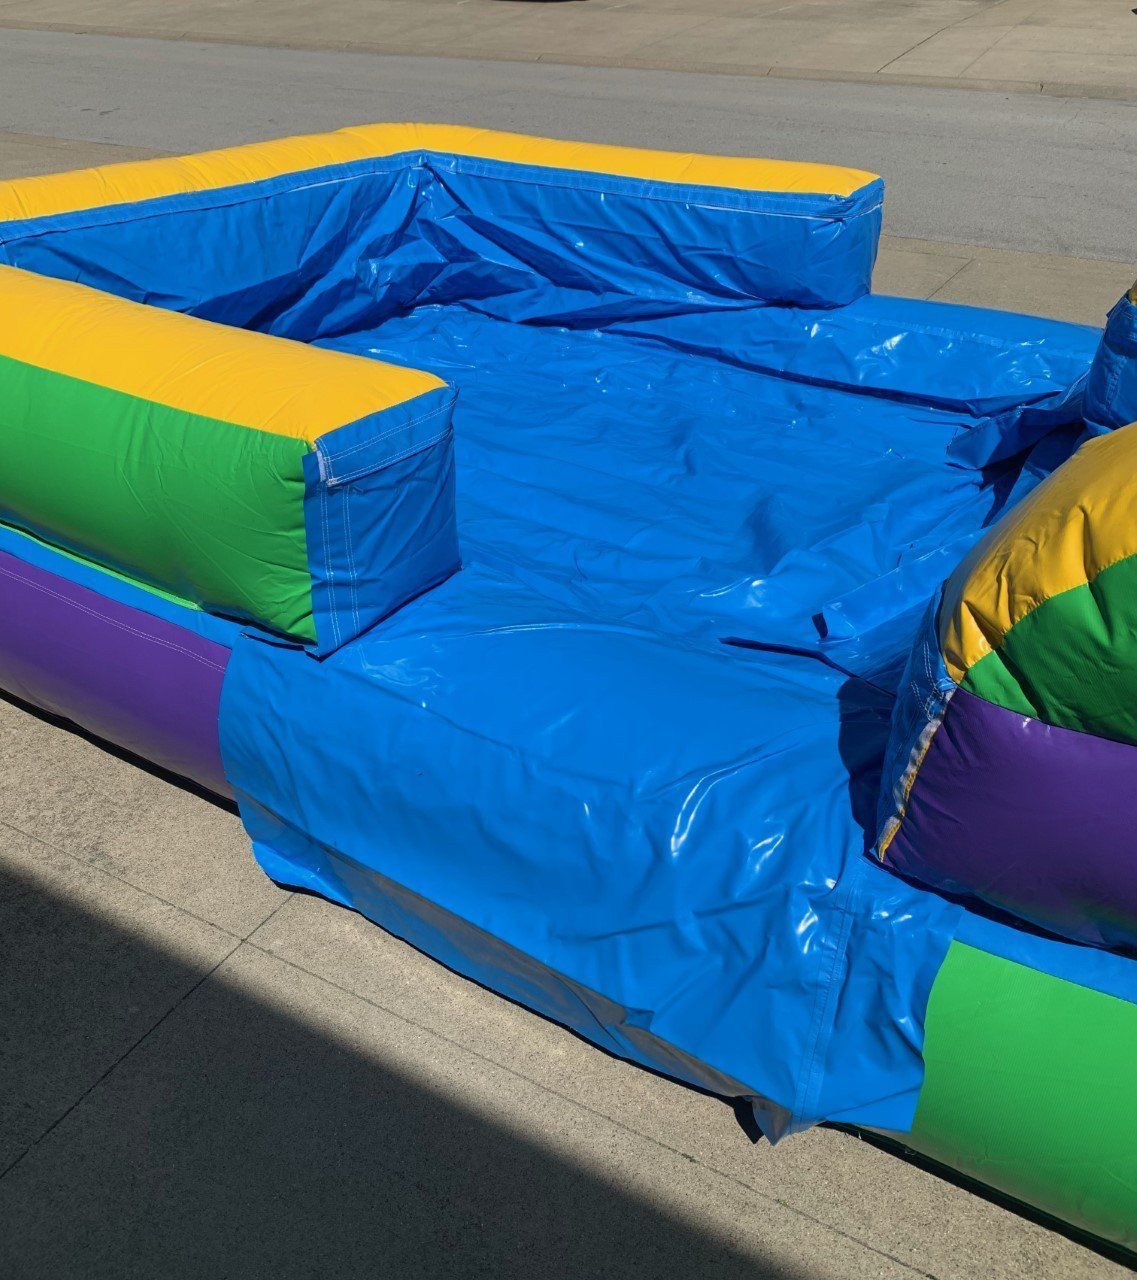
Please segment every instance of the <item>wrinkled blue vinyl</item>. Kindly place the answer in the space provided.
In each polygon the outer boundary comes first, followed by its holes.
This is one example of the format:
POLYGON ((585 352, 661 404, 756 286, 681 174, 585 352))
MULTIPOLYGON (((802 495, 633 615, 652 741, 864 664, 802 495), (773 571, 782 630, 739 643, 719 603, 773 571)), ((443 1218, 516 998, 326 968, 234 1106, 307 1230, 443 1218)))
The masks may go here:
POLYGON ((973 469, 952 462, 950 449, 997 414, 1009 420, 1029 396, 1036 419, 1059 419, 1094 347, 1092 334, 951 308, 868 297, 834 313, 769 312, 646 324, 626 332, 521 326, 463 308, 428 308, 333 342, 341 349, 427 366, 460 388, 455 423, 462 572, 319 666, 265 644, 239 647, 230 670, 223 720, 225 756, 262 863, 271 874, 353 905, 465 972, 563 1020, 615 1051, 723 1091, 754 1096, 771 1134, 827 1117, 905 1129, 921 1084, 922 1005, 956 923, 956 909, 881 872, 864 859, 896 683, 924 604, 945 571, 938 549, 958 557, 1025 475, 1022 461, 973 469))
MULTIPOLYGON (((271 876, 353 907, 452 966, 628 1057, 721 1092, 750 1098, 771 1137, 823 1119, 908 1129, 922 1079, 923 1017, 931 982, 962 919, 960 908, 891 876, 866 859, 895 691, 930 596, 982 531, 1070 451, 1081 428, 1082 395, 1098 334, 1076 326, 945 305, 864 295, 879 225, 879 187, 842 199, 701 192, 565 174, 505 182, 491 166, 430 159, 411 172, 374 164, 353 183, 284 184, 272 200, 244 192, 154 202, 145 220, 106 214, 0 228, 10 261, 181 309, 435 372, 458 390, 454 430, 461 571, 322 661, 287 645, 239 635, 222 697, 225 766, 262 865, 271 876)), ((993 950, 1021 946, 1006 926, 965 918, 993 950)))
POLYGON ((1087 427, 1097 434, 1137 422, 1137 304, 1132 293, 1120 299, 1110 312, 1101 344, 1095 357, 1087 384, 1085 399, 1085 416, 1087 427))

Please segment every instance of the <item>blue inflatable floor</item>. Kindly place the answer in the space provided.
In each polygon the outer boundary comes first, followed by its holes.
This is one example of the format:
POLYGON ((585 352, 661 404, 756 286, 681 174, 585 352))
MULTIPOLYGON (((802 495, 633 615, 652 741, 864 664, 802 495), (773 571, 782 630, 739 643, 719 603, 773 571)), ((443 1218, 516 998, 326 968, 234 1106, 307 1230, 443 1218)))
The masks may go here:
POLYGON ((465 306, 423 308, 327 345, 433 370, 460 388, 455 421, 462 572, 326 660, 245 636, 234 651, 221 709, 225 765, 262 864, 271 875, 353 906, 442 960, 630 1058, 724 1093, 750 1097, 771 1137, 824 1118, 906 1129, 921 1082, 922 1017, 929 987, 958 923, 958 908, 880 871, 865 858, 896 681, 928 596, 986 524, 1070 450, 1068 389, 1083 375, 1098 336, 1087 329, 871 296, 835 312, 770 309, 687 315, 599 330, 507 323, 465 306))

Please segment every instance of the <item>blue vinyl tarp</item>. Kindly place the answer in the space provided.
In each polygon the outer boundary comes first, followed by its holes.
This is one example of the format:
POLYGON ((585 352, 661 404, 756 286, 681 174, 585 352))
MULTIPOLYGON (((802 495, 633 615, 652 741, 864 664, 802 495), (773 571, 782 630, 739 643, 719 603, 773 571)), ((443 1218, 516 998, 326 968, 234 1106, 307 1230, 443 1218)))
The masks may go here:
POLYGON ((462 572, 320 665, 259 641, 237 646, 222 705, 223 751, 259 858, 269 874, 351 905, 463 972, 555 1017, 616 1052, 722 1092, 750 1097, 771 1136, 827 1118, 902 1130, 910 1124, 921 1079, 922 1018, 929 988, 958 922, 958 908, 887 875, 865 859, 896 683, 929 592, 1005 502, 1037 479, 1027 462, 1043 444, 1072 446, 1072 401, 1097 339, 1077 328, 891 299, 866 298, 838 311, 688 317, 599 329, 514 324, 469 306, 426 308, 332 340, 338 348, 430 368, 459 388, 455 423, 462 572))

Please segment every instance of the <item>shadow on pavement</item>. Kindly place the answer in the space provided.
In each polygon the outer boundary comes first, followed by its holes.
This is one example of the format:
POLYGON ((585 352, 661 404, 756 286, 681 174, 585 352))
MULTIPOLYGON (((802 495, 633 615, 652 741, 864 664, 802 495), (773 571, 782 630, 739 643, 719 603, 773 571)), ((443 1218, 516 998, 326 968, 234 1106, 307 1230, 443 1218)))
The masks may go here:
POLYGON ((17 874, 9 877, 0 913, 0 1163, 0 1274, 9 1280, 45 1277, 253 1277, 381 1276, 806 1277, 810 1269, 759 1256, 696 1226, 460 1102, 462 1066, 455 1066, 454 1091, 413 1077, 413 1050, 400 1045, 403 1024, 380 1011, 381 1029, 359 1001, 330 1014, 313 989, 319 981, 246 947, 236 977, 201 977, 208 968, 137 938, 119 921, 111 922, 17 874), (135 1031, 108 1038, 106 1024, 143 1006, 135 1031), (259 965, 265 965, 267 998, 252 997, 259 965))

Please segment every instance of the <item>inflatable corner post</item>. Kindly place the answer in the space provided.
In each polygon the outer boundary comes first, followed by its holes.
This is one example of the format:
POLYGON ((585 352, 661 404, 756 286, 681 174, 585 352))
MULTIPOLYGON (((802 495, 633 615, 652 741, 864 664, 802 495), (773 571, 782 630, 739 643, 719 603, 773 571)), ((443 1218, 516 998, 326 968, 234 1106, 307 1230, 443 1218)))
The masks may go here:
POLYGON ((644 151, 438 125, 390 124, 0 184, 0 687, 238 803, 257 861, 272 878, 349 906, 447 964, 631 1060, 749 1104, 773 1140, 824 1120, 885 1132, 953 1169, 1124 1248, 1137 1246, 1137 959, 1133 877, 1131 513, 1137 425, 1133 297, 1118 303, 1105 330, 870 292, 884 189, 875 175, 839 166, 644 151))

